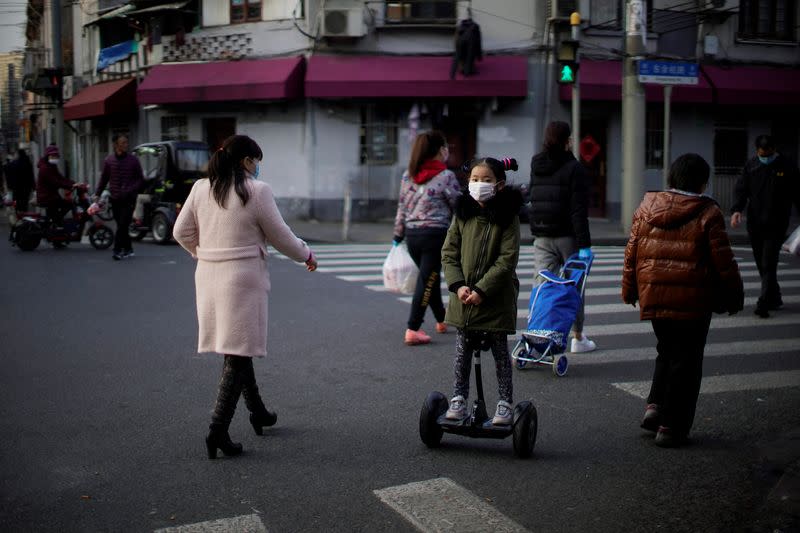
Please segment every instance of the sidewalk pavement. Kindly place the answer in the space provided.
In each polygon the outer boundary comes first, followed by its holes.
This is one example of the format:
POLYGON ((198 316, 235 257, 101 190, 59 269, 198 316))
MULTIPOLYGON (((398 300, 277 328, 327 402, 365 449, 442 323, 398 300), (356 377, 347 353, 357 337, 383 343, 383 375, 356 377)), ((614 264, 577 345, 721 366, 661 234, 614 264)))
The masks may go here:
MULTIPOLYGON (((287 222, 296 235, 311 243, 391 243, 393 236, 393 220, 388 219, 371 222, 352 222, 346 234, 342 222, 324 222, 306 219, 287 219, 287 222)), ((620 222, 601 218, 590 218, 589 221, 592 244, 598 246, 624 246, 627 242, 628 236, 624 233, 620 222)), ((727 228, 732 244, 743 245, 750 244, 743 224, 737 229, 727 228)), ((530 243, 532 238, 528 224, 524 222, 521 226, 521 235, 523 243, 530 243)))

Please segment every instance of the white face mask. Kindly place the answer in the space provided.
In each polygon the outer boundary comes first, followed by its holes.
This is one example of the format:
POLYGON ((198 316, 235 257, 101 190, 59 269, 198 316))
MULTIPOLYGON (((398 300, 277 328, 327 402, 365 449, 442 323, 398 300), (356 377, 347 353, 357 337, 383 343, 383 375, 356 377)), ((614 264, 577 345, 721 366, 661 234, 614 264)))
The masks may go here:
POLYGON ((468 185, 468 189, 471 197, 479 202, 485 202, 495 196, 495 183, 477 182, 470 181, 468 185))
POLYGON ((57 165, 60 161, 60 159, 58 158, 50 158, 49 161, 50 164, 57 165))

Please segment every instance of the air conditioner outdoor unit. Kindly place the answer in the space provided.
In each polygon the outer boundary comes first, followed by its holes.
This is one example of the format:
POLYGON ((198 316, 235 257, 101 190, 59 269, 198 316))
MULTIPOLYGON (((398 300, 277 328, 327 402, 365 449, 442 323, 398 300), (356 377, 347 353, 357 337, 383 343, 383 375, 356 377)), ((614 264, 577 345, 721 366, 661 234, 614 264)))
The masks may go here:
POLYGON ((358 7, 336 8, 327 8, 323 9, 322 18, 322 35, 325 37, 362 37, 366 35, 367 29, 362 6, 358 7))

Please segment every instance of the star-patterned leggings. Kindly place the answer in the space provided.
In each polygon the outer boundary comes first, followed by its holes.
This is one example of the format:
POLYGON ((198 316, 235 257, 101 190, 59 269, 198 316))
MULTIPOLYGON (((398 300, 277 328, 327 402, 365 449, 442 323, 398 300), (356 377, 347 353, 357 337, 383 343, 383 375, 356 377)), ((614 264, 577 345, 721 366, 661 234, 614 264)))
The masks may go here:
POLYGON ((456 338, 456 355, 454 363, 455 380, 454 385, 454 396, 460 395, 467 399, 469 394, 470 375, 472 363, 472 356, 473 350, 468 348, 468 342, 480 335, 487 335, 490 340, 490 346, 495 362, 499 393, 499 399, 511 403, 513 394, 512 373, 512 368, 506 333, 469 331, 458 328, 456 338))

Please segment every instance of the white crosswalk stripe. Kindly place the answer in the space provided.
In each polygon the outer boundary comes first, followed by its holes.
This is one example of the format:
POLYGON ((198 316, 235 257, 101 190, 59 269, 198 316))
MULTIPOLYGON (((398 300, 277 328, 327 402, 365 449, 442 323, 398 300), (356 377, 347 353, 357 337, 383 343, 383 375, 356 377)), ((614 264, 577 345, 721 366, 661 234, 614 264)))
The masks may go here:
MULTIPOLYGON (((789 328, 785 326, 800 326, 800 271, 796 262, 792 263, 788 255, 782 255, 778 273, 786 309, 777 312, 767 321, 753 315, 752 310, 760 290, 760 278, 749 247, 737 245, 734 249, 743 279, 746 292, 745 310, 735 316, 715 315, 710 328, 726 332, 740 330, 747 333, 741 339, 708 344, 705 354, 710 357, 756 354, 767 356, 777 354, 800 353, 800 328, 789 328), (782 331, 783 337, 752 340, 751 332, 760 327, 769 336, 776 328, 782 331)), ((604 339, 633 335, 652 335, 652 328, 649 322, 639 321, 639 309, 621 302, 621 278, 624 246, 594 247, 595 257, 587 285, 585 310, 587 317, 586 334, 598 342, 600 350, 589 354, 567 354, 574 365, 591 365, 627 361, 652 360, 655 356, 655 348, 640 349, 641 337, 633 337, 630 347, 613 350, 603 349, 604 339)), ((391 246, 384 244, 361 244, 343 245, 334 244, 313 246, 320 263, 319 272, 330 274, 341 280, 356 284, 375 293, 387 293, 383 285, 382 264, 391 246)), ((509 339, 515 341, 526 326, 529 296, 534 282, 533 246, 527 245, 521 248, 517 274, 520 281, 517 335, 509 339)), ((703 391, 723 389, 742 390, 737 379, 712 381, 703 391)), ((762 385, 769 387, 800 383, 789 370, 787 377, 761 380, 762 385)), ((440 286, 445 303, 450 297, 443 280, 440 286)), ((409 304, 413 297, 405 295, 391 295, 397 299, 409 304)))
POLYGON ((466 531, 491 531, 497 533, 522 533, 528 530, 501 513, 486 501, 447 478, 436 478, 429 480, 391 487, 374 491, 375 495, 383 502, 402 516, 422 532, 466 531))

